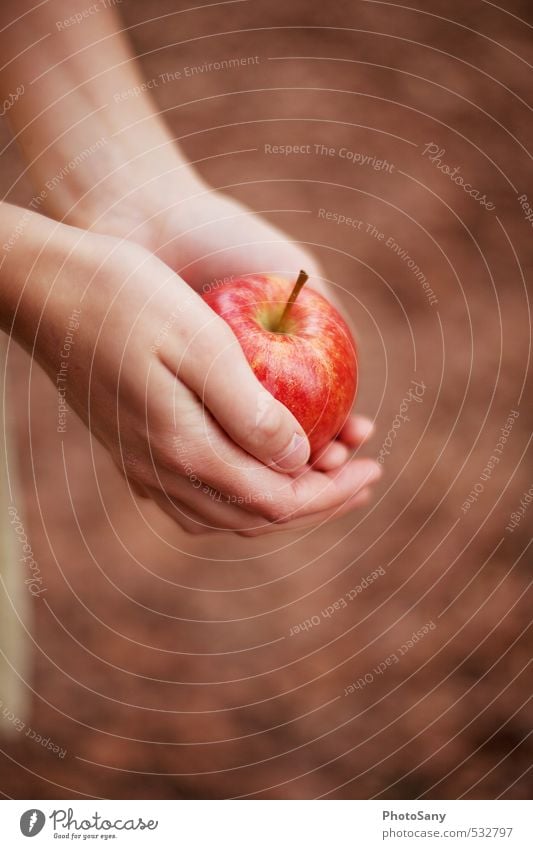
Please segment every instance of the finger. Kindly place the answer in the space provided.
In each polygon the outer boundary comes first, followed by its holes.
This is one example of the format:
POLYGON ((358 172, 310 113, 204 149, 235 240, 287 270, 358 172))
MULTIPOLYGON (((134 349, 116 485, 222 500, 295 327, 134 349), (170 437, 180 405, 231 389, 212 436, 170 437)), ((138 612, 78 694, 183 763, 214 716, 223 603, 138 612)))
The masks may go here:
POLYGON ((195 535, 208 534, 230 531, 246 537, 253 537, 288 531, 303 530, 340 517, 354 509, 367 503, 370 498, 370 489, 366 488, 332 511, 326 511, 281 525, 266 522, 258 516, 254 517, 244 511, 235 508, 224 501, 208 503, 207 496, 202 500, 201 493, 184 492, 182 498, 194 504, 194 508, 183 500, 172 498, 158 489, 149 489, 149 495, 159 507, 183 529, 188 533, 195 535))
MULTIPOLYGON (((300 475, 293 477, 268 468, 245 452, 235 444, 189 390, 165 372, 168 377, 168 391, 163 380, 158 395, 164 404, 169 422, 160 433, 152 435, 149 446, 153 465, 150 474, 160 488, 179 498, 181 493, 173 491, 180 480, 197 478, 217 491, 238 497, 243 510, 260 515, 270 521, 281 522, 326 510, 333 510, 363 488, 379 478, 382 471, 381 466, 372 460, 362 459, 351 460, 339 469, 325 473, 306 467, 300 475), (180 422, 179 438, 173 420, 172 402, 177 403, 176 420, 180 422), (179 440, 178 450, 172 444, 179 440)), ((157 413, 156 418, 161 420, 164 410, 157 413)))
POLYGON ((319 472, 311 469, 293 481, 293 489, 295 493, 295 505, 290 514, 290 518, 296 518, 325 510, 333 510, 379 480, 382 474, 382 467, 373 460, 363 459, 355 459, 330 472, 319 472))
POLYGON ((221 531, 222 529, 214 526, 204 518, 201 514, 197 513, 190 507, 169 496, 160 490, 153 488, 148 490, 148 496, 157 506, 183 530, 187 533, 196 536, 213 534, 221 531))
POLYGON ((177 350, 162 352, 163 361, 173 374, 177 374, 198 396, 231 438, 247 452, 268 466, 284 471, 291 471, 302 467, 308 461, 310 449, 307 437, 298 421, 286 407, 267 392, 253 372, 236 337, 227 324, 202 302, 202 309, 194 309, 185 338, 181 340, 181 356, 177 356, 177 350))
POLYGON ((343 504, 331 511, 325 511, 298 519, 293 520, 285 524, 273 524, 267 525, 262 528, 240 531, 239 535, 247 537, 254 537, 262 535, 269 535, 274 533, 302 531, 313 527, 317 528, 326 523, 340 518, 354 510, 366 505, 370 501, 372 492, 369 486, 350 498, 343 504))
POLYGON ((259 516, 255 516, 228 502, 222 494, 213 492, 209 495, 200 490, 191 490, 183 481, 181 486, 176 487, 174 491, 180 491, 179 497, 174 497, 165 492, 154 488, 149 490, 151 497, 165 513, 175 520, 179 525, 196 534, 229 531, 236 532, 267 529, 268 523, 259 516))
POLYGON ((258 486, 257 480, 262 478, 261 468, 257 477, 252 476, 239 481, 236 488, 233 475, 225 480, 222 487, 215 483, 217 470, 206 470, 204 474, 210 479, 200 482, 195 474, 191 479, 161 469, 157 470, 159 488, 176 501, 191 507, 207 521, 212 522, 214 527, 229 527, 235 530, 262 528, 265 522, 286 525, 294 519, 306 518, 313 520, 316 515, 322 513, 333 514, 371 485, 381 477, 381 466, 371 460, 353 460, 340 469, 327 473, 317 472, 309 468, 298 480, 271 472, 274 482, 270 479, 269 486, 258 486), (238 491, 233 494, 224 494, 228 487, 238 491))
MULTIPOLYGON (((171 473, 163 469, 156 469, 159 487, 147 487, 147 493, 161 506, 166 506, 165 511, 181 524, 181 517, 191 518, 205 527, 205 532, 228 529, 240 532, 256 530, 263 533, 268 532, 269 526, 275 522, 278 527, 292 525, 286 510, 282 511, 287 497, 281 488, 278 504, 275 494, 267 489, 261 491, 248 487, 242 495, 229 494, 200 479, 194 470, 194 460, 191 454, 183 457, 188 475, 171 473)), ((376 477, 381 471, 381 467, 371 461, 355 461, 356 475, 349 475, 344 483, 343 496, 333 500, 331 507, 325 510, 308 506, 306 510, 300 511, 301 519, 313 523, 326 516, 335 515, 338 510, 345 512, 358 496, 376 477)), ((328 476, 316 473, 315 477, 319 478, 323 483, 329 480, 332 487, 335 483, 335 475, 328 476)), ((286 483, 293 484, 290 478, 285 478, 286 483)), ((285 476, 275 475, 281 479, 285 476)))
POLYGON ((347 420, 340 432, 337 439, 351 447, 357 447, 367 440, 371 438, 375 430, 373 422, 367 417, 356 415, 352 415, 347 420))
POLYGON ((349 459, 350 454, 350 450, 346 445, 339 441, 335 440, 330 443, 317 455, 311 457, 311 464, 314 469, 321 471, 329 471, 339 467, 349 459))

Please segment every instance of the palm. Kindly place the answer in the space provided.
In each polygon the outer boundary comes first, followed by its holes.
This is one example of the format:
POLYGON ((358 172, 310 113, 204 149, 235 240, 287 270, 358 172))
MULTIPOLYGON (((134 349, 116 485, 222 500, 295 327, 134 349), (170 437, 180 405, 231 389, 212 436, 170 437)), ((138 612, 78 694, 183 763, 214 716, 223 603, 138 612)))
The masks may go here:
POLYGON ((321 268, 311 254, 295 242, 291 242, 285 233, 269 223, 258 214, 234 200, 206 190, 197 196, 167 215, 158 252, 159 256, 172 267, 192 286, 199 291, 210 281, 228 277, 237 277, 252 273, 280 273, 296 276, 301 266, 314 278, 312 286, 323 289, 321 268))

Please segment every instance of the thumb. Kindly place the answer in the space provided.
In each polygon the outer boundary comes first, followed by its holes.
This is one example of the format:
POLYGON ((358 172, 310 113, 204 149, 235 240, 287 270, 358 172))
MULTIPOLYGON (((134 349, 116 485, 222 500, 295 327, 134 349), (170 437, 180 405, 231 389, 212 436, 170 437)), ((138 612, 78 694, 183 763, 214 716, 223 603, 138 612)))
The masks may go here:
MULTIPOLYGON (((240 428, 226 429, 232 438, 246 450, 270 466, 284 472, 293 472, 307 463, 310 455, 310 448, 308 438, 295 417, 285 406, 264 389, 253 374, 248 391, 249 403, 255 403, 255 412, 254 421, 246 424, 244 418, 240 428)), ((242 405, 242 399, 234 399, 242 405)))
POLYGON ((254 374, 234 333, 225 322, 209 310, 212 319, 206 333, 201 333, 201 345, 195 345, 195 355, 183 359, 179 372, 182 379, 198 396, 231 439, 249 453, 265 464, 283 472, 291 472, 302 467, 309 460, 310 450, 309 442, 302 427, 292 413, 266 390, 254 374))

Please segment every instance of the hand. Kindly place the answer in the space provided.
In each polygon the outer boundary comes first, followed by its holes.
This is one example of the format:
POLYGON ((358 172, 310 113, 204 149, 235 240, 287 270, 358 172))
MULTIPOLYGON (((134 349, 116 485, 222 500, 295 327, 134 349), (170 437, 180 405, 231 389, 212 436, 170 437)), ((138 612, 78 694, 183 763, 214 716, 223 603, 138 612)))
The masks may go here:
MULTIPOLYGON (((307 285, 317 289, 340 308, 330 287, 324 282, 321 268, 311 254, 295 242, 290 241, 286 234, 240 203, 212 190, 181 160, 176 159, 174 172, 152 179, 150 193, 143 189, 135 191, 125 198, 121 198, 93 218, 83 218, 83 224, 103 232, 110 232, 142 244, 175 270, 199 293, 214 281, 229 280, 251 273, 277 272, 291 276, 304 268, 312 278, 307 285)), ((364 416, 352 415, 338 437, 311 459, 313 467, 322 471, 331 471, 342 466, 373 432, 373 424, 364 416)), ((85 210, 80 206, 76 214, 82 217, 85 210)))
MULTIPOLYGON (((127 242, 48 222, 37 215, 38 250, 28 251, 20 242, 8 258, 7 273, 31 284, 17 315, 16 331, 54 380, 60 367, 62 343, 69 316, 74 308, 81 309, 75 344, 68 362, 66 399, 105 446, 137 492, 150 497, 187 531, 230 530, 249 536, 273 530, 300 527, 340 515, 367 498, 367 487, 380 473, 376 463, 360 460, 347 463, 336 473, 321 473, 305 465, 309 448, 301 429, 289 411, 274 399, 264 406, 265 392, 252 373, 231 330, 180 277, 147 250, 127 242), (300 438, 297 449, 289 450, 295 435, 300 438), (280 470, 302 470, 297 476, 280 470)), ((26 234, 36 228, 28 224, 26 234)))
MULTIPOLYGON (((10 108, 10 121, 28 163, 28 171, 38 189, 48 185, 42 207, 49 215, 82 228, 136 242, 156 254, 188 282, 198 287, 207 279, 272 269, 272 265, 292 276, 303 266, 315 277, 310 285, 320 286, 321 271, 311 257, 288 238, 240 204, 209 191, 181 155, 148 92, 142 90, 143 79, 115 9, 108 7, 85 21, 83 26, 59 31, 55 23, 64 16, 59 0, 36 5, 27 0, 5 0, 1 9, 0 45, 5 59, 0 75, 0 88, 7 94, 22 82, 26 93, 10 108), (49 33, 45 47, 41 45, 43 32, 49 33), (135 96, 122 97, 123 92, 135 92, 135 96)), ((265 440, 265 454, 254 443, 253 429, 246 435, 240 433, 250 420, 246 417, 236 426, 229 423, 229 410, 219 391, 212 390, 206 404, 219 426, 228 427, 227 435, 253 455, 269 463, 288 434, 288 411, 283 412, 278 437, 272 435, 265 440)), ((347 458, 371 431, 370 421, 354 416, 333 443, 312 460, 315 470, 338 471, 339 481, 352 467, 347 458)), ((115 362, 108 356, 114 344, 110 338, 106 350, 109 383, 113 366, 121 366, 135 389, 137 376, 120 359, 115 362)), ((144 342, 154 338, 154 327, 167 319, 173 308, 164 317, 155 311, 144 342)), ((190 362, 185 356, 178 377, 188 388, 190 362)), ((96 318, 102 305, 100 297, 86 295, 96 318)), ((90 425, 98 433, 100 410, 95 407, 90 425)), ((73 0, 69 12, 84 11, 83 0, 73 0)), ((249 368, 241 363, 240 368, 248 373, 246 383, 258 387, 249 368)), ((89 264, 99 254, 94 245, 84 259, 89 264)), ((149 360, 146 350, 138 350, 139 367, 149 360)), ((128 315, 127 297, 121 292, 116 301, 124 301, 123 316, 128 315)), ((160 366, 165 361, 166 341, 157 355, 160 366)), ((109 422, 103 421, 102 440, 109 439, 109 422)), ((78 408, 83 416, 88 398, 81 398, 78 408)), ((87 342, 100 339, 94 326, 87 342)), ((127 396, 118 406, 119 412, 131 403, 127 396)), ((175 323, 176 330, 187 322, 183 315, 175 323)), ((365 463, 377 475, 376 464, 365 463)), ((115 386, 108 389, 113 403, 115 386)), ((106 277, 101 269, 94 278, 106 277)), ((156 401, 149 399, 150 411, 156 401)))

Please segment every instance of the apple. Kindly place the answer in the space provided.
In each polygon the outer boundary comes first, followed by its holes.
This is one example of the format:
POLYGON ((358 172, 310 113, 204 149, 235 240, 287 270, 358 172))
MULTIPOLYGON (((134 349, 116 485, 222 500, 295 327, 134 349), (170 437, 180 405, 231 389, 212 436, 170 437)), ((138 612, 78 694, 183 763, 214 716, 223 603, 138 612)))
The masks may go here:
POLYGON ((203 296, 208 305, 229 324, 255 374, 266 389, 292 412, 307 434, 314 455, 339 433, 351 410, 357 389, 357 363, 355 343, 347 324, 330 302, 311 288, 302 289, 309 276, 302 270, 295 284, 285 278, 271 275, 252 275, 240 278, 207 292, 203 296))

